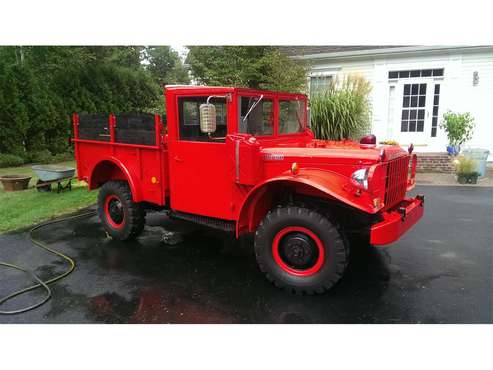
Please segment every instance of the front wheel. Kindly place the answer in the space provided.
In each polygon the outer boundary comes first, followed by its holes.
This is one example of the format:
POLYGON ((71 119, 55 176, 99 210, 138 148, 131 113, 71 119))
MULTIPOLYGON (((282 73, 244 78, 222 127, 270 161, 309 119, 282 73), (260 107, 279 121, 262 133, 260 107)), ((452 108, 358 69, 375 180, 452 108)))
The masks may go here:
POLYGON ((325 216, 318 212, 307 208, 294 206, 288 206, 275 209, 269 212, 261 223, 255 235, 255 253, 260 268, 276 286, 302 294, 322 293, 332 288, 343 275, 348 262, 349 248, 338 228, 325 216))
POLYGON ((108 181, 100 189, 98 199, 98 211, 100 219, 107 233, 113 238, 119 240, 126 240, 133 239, 141 233, 145 225, 145 211, 139 204, 132 201, 132 197, 130 189, 127 183, 123 181, 108 181))

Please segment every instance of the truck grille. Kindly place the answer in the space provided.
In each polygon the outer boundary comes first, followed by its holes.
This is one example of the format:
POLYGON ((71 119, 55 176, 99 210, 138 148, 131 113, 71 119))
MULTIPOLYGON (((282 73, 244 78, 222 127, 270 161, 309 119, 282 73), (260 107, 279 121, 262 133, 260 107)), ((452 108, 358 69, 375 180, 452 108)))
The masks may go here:
POLYGON ((406 155, 390 161, 388 162, 386 182, 385 205, 387 209, 393 206, 401 201, 404 197, 406 192, 409 168, 409 159, 410 157, 406 155))

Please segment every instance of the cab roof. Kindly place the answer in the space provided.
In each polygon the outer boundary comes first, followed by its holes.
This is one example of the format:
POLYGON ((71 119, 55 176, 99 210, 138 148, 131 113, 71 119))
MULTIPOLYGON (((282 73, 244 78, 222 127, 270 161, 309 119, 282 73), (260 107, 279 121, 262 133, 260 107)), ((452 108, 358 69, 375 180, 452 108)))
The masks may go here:
POLYGON ((164 89, 177 92, 200 92, 202 93, 210 91, 213 92, 217 91, 244 94, 256 94, 277 95, 297 97, 301 97, 306 98, 306 94, 292 93, 279 91, 267 90, 236 87, 214 86, 208 86, 186 85, 166 85, 164 89))

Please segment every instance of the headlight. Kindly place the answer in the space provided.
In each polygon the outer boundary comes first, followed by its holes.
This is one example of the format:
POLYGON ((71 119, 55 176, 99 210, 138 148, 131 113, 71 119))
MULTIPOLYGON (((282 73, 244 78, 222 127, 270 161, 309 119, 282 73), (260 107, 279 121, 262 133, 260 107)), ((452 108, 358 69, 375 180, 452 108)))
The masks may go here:
POLYGON ((366 190, 368 189, 368 168, 364 168, 362 169, 356 170, 356 171, 352 173, 351 178, 356 184, 366 190))

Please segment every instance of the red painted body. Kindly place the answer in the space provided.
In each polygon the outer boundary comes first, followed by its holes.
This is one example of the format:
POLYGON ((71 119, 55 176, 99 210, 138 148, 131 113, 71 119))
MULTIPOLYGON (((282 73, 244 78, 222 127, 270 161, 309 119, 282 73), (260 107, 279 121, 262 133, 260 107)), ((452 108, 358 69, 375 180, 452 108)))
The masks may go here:
POLYGON ((413 187, 417 158, 396 146, 377 147, 349 141, 336 142, 316 140, 307 125, 307 99, 305 95, 222 87, 172 86, 166 88, 167 131, 157 115, 155 145, 134 145, 115 142, 115 116, 109 115, 110 141, 81 140, 78 136, 78 116, 73 116, 75 152, 79 179, 87 181, 90 189, 99 188, 105 181, 117 179, 128 181, 134 202, 146 202, 175 211, 235 222, 237 236, 254 231, 273 204, 274 196, 283 190, 326 201, 343 203, 356 212, 375 215, 379 222, 373 224, 370 231, 371 243, 378 245, 395 241, 423 215, 422 199, 405 200, 405 193, 413 187), (180 141, 178 97, 207 97, 211 95, 227 95, 227 134, 224 142, 180 141), (273 132, 268 136, 255 136, 239 133, 239 96, 260 96, 273 101, 273 111, 269 118, 273 124, 273 132), (303 128, 300 133, 279 134, 279 100, 297 100, 303 107, 303 128), (368 190, 363 189, 351 179, 351 174, 361 168, 368 168, 368 190), (406 206, 406 218, 398 209, 406 206))

